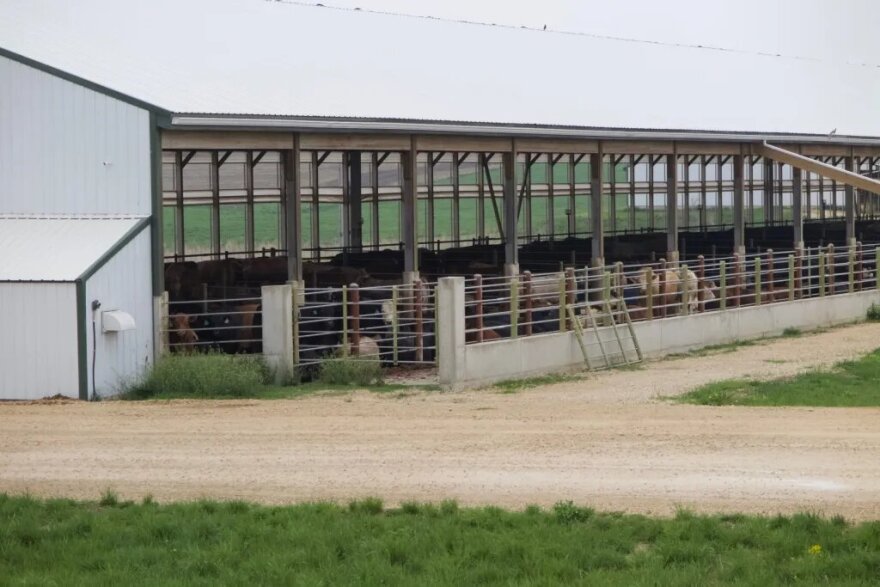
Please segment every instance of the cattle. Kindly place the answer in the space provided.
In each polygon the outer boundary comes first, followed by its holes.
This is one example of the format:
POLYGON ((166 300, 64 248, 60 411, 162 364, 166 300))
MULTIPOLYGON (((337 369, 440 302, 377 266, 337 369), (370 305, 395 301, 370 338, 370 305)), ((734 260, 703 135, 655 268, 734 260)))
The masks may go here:
POLYGON ((189 261, 185 262, 165 263, 164 275, 165 287, 171 301, 197 299, 200 293, 200 283, 198 275, 198 264, 194 262, 189 261))
POLYGON ((195 350, 199 341, 199 336, 194 329, 195 321, 191 316, 183 313, 176 313, 168 317, 168 330, 169 346, 176 351, 191 352, 195 350))
POLYGON ((692 313, 701 310, 701 304, 709 303, 714 300, 717 287, 711 280, 699 280, 694 272, 690 269, 684 270, 667 269, 654 272, 651 287, 646 286, 647 272, 643 270, 628 278, 631 284, 638 285, 639 297, 645 299, 648 294, 659 298, 657 306, 665 306, 671 310, 676 301, 686 304, 688 311, 692 313))

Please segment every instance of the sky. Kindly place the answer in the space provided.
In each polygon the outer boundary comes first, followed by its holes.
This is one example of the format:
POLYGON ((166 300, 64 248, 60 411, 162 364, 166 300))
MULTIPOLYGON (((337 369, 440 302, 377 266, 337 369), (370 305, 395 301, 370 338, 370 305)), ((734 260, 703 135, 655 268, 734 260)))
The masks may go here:
POLYGON ((721 47, 732 49, 791 55, 856 63, 880 64, 880 35, 875 31, 880 20, 880 2, 875 0, 542 0, 535 2, 509 0, 307 0, 303 3, 320 3, 330 6, 369 9, 509 25, 598 34, 664 42, 721 47))

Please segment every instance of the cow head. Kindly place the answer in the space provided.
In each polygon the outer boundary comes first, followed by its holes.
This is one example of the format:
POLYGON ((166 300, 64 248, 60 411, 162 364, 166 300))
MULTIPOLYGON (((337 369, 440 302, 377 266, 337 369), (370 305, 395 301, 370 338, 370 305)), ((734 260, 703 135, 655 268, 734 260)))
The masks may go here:
POLYGON ((199 340, 198 334, 193 329, 195 322, 194 318, 186 314, 180 313, 169 316, 169 333, 176 343, 185 349, 193 349, 199 340))

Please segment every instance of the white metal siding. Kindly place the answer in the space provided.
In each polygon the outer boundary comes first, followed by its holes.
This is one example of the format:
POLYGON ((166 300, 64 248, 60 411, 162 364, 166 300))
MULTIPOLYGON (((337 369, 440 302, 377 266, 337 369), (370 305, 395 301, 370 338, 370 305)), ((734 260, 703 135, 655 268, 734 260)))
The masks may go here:
POLYGON ((97 299, 102 303, 101 310, 122 310, 132 315, 136 323, 136 329, 124 332, 102 334, 99 315, 96 322, 97 342, 97 357, 95 370, 96 390, 100 397, 117 394, 121 386, 140 376, 147 365, 152 363, 153 353, 153 311, 151 287, 150 244, 150 229, 145 229, 87 281, 85 302, 88 316, 87 345, 89 372, 89 389, 91 394, 92 385, 91 358, 93 340, 91 328, 91 301, 97 299))
POLYGON ((0 57, 0 213, 51 214, 116 214, 149 215, 151 211, 149 112, 4 57, 0 57))
POLYGON ((74 283, 0 283, 0 399, 38 399, 58 394, 76 398, 78 394, 76 301, 74 283))

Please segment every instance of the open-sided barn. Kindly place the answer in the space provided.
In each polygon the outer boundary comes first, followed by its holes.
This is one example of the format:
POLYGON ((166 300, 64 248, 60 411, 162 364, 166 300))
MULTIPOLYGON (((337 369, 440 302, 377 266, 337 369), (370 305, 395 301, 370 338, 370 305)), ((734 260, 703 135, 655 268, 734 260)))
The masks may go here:
POLYGON ((703 48, 256 0, 209 0, 132 2, 37 0, 0 5, 0 393, 0 399, 35 398, 58 393, 82 398, 110 394, 154 361, 167 319, 161 300, 167 290, 175 303, 201 302, 186 313, 210 315, 208 299, 224 300, 223 320, 236 322, 235 336, 210 341, 221 348, 249 352, 258 343, 254 287, 285 282, 327 287, 356 282, 365 285, 469 273, 506 274, 617 261, 686 261, 690 253, 743 253, 783 246, 794 250, 831 243, 855 249, 857 240, 880 239, 877 171, 880 160, 880 67, 840 60, 703 48))

